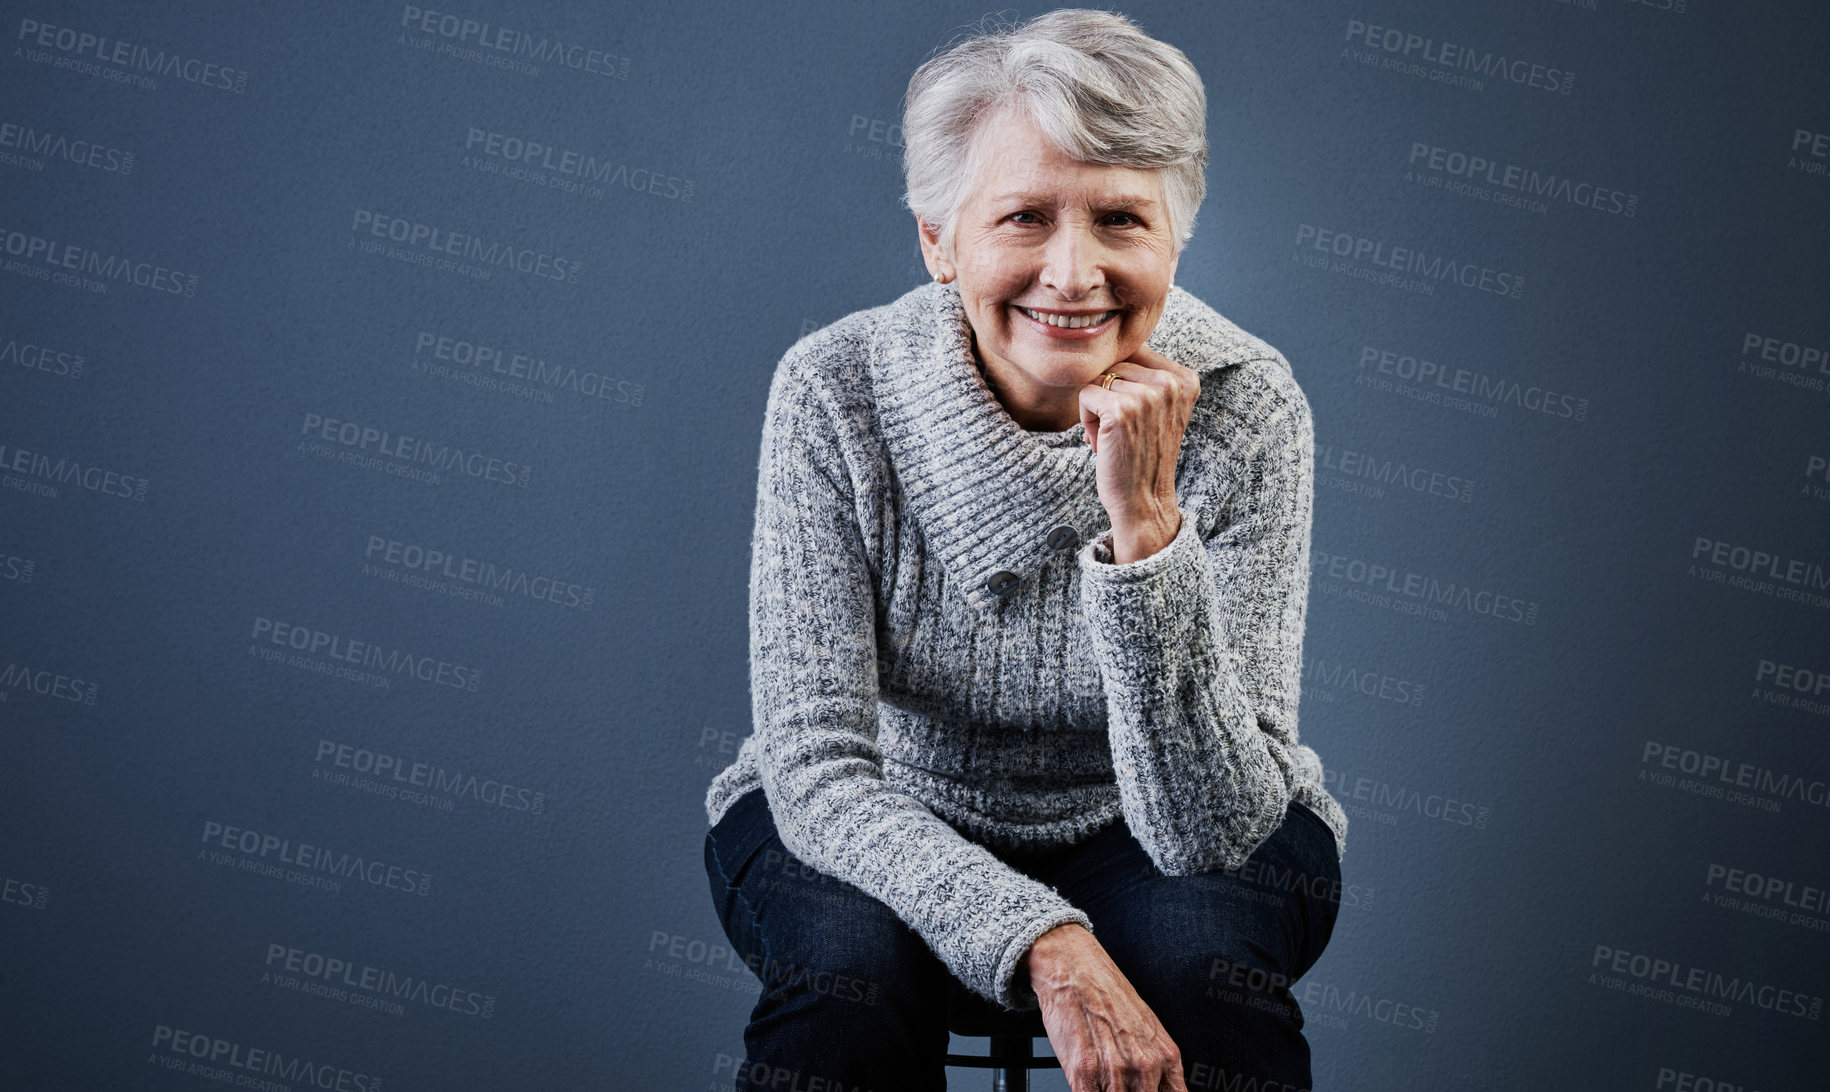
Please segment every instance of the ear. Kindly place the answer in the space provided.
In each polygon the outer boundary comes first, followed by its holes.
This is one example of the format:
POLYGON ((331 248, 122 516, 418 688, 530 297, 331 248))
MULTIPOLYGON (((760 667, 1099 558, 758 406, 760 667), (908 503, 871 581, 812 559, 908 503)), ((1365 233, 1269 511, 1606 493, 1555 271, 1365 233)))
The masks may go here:
POLYGON ((918 239, 926 267, 935 280, 944 283, 953 279, 956 275, 956 269, 939 244, 939 231, 929 225, 917 214, 918 239))

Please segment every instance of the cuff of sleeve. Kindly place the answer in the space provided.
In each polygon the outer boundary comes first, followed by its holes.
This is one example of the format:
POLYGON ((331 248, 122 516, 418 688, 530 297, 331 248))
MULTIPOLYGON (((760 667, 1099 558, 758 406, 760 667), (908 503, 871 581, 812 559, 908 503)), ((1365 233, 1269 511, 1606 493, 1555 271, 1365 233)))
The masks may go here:
POLYGON ((1290 762, 1289 773, 1292 799, 1303 804, 1316 814, 1334 835, 1338 860, 1344 859, 1346 834, 1348 819, 1341 805, 1326 789, 1326 779, 1320 758, 1311 747, 1298 744, 1287 749, 1290 762))
POLYGON ((996 1001, 1008 1009, 1018 1011, 1037 1010, 1040 1001, 1026 978, 1020 983, 1016 982, 1016 972, 1021 961, 1035 941, 1046 932, 1063 923, 1078 923, 1092 932, 1092 923, 1085 913, 1073 906, 1064 906, 1029 921, 1012 937, 999 961, 995 976, 996 1001))
POLYGON ((1183 508, 1181 526, 1175 538, 1156 553, 1125 564, 1101 563, 1093 550, 1110 541, 1109 533, 1082 548, 1078 555, 1081 580, 1080 596, 1083 615, 1095 633, 1097 653, 1106 672, 1128 677, 1136 673, 1141 684, 1164 666, 1164 659, 1184 651, 1196 627, 1218 621, 1189 608, 1205 600, 1212 577, 1205 546, 1198 532, 1196 513, 1183 508))
POLYGON ((1114 532, 1110 529, 1087 544, 1077 554, 1082 576, 1112 585, 1119 585, 1151 580, 1165 572, 1190 563, 1192 554, 1205 549, 1196 527, 1198 514, 1180 506, 1181 524, 1175 538, 1154 554, 1121 565, 1114 562, 1114 532))
POLYGON ((1316 814, 1329 829, 1334 838, 1337 862, 1344 860, 1346 835, 1348 820, 1341 805, 1324 788, 1307 781, 1297 781, 1292 783, 1292 799, 1303 804, 1316 814))

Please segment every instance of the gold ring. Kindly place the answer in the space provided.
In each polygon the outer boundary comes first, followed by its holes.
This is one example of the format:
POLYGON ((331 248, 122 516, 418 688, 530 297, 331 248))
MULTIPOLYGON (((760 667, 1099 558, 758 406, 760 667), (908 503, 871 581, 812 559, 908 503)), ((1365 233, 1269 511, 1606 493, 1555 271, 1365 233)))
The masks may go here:
POLYGON ((1113 382, 1121 378, 1116 373, 1109 371, 1105 371, 1099 378, 1105 380, 1102 384, 1102 388, 1109 391, 1113 382))

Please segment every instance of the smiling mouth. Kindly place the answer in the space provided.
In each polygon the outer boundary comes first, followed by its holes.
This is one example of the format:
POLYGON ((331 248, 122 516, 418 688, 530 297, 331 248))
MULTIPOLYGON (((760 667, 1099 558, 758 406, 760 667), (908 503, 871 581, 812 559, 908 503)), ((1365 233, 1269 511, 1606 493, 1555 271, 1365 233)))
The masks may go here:
POLYGON ((1050 314, 1015 305, 1017 310, 1037 322, 1063 329, 1082 329, 1100 325, 1119 313, 1119 309, 1074 315, 1050 314))

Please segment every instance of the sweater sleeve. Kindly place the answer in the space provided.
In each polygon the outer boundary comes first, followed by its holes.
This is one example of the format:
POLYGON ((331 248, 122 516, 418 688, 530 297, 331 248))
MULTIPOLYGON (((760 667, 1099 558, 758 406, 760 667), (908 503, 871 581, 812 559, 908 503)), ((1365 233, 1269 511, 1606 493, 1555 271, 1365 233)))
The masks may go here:
POLYGON ((878 660, 873 576, 855 508, 856 497, 833 419, 809 381, 794 378, 786 361, 772 382, 762 441, 751 565, 749 612, 753 717, 760 779, 783 845, 804 863, 855 886, 888 906, 921 937, 956 977, 979 994, 1008 1008, 1035 1009, 1037 1000, 1018 964, 1037 936, 1066 921, 1092 929, 1091 919, 1052 888, 1009 866, 884 779, 878 741, 878 660))
POLYGON ((1296 724, 1309 571, 1309 546, 1313 496, 1313 432, 1309 407, 1299 394, 1281 400, 1233 459, 1227 496, 1181 503, 1182 523, 1175 539, 1152 555, 1114 565, 1110 531, 1079 550, 1082 611, 1092 635, 1107 699, 1109 739, 1123 812, 1135 836, 1164 874, 1180 875, 1237 868, 1281 822, 1294 791, 1301 797, 1306 779, 1320 780, 1320 763, 1310 748, 1298 746, 1296 724), (1220 516, 1204 536, 1198 525, 1203 504, 1220 503, 1220 516))

